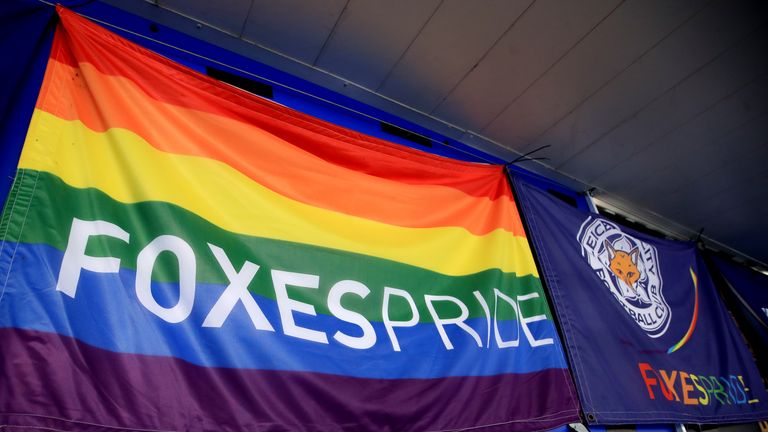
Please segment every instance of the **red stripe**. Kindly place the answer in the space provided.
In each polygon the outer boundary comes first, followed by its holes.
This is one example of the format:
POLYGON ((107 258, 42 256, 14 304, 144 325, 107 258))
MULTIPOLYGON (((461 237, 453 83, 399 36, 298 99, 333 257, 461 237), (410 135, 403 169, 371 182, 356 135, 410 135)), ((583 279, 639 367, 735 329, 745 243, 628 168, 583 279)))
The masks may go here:
POLYGON ((78 61, 88 62, 105 74, 125 77, 133 81, 153 99, 179 106, 207 112, 255 125, 332 163, 372 175, 411 184, 428 184, 449 186, 471 195, 495 199, 501 196, 511 197, 511 191, 504 175, 502 166, 478 164, 454 160, 422 152, 358 133, 303 114, 219 82, 160 56, 128 41, 60 7, 61 25, 55 37, 51 56, 58 61, 75 66, 78 61), (164 77, 164 85, 158 85, 155 77, 164 77))

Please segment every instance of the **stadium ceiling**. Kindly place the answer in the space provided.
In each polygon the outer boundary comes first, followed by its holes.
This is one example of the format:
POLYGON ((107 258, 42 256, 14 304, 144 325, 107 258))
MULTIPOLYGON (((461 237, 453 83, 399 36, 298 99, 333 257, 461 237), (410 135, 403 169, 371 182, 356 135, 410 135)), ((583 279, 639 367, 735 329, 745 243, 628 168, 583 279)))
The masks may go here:
POLYGON ((251 58, 403 118, 507 160, 542 146, 551 146, 535 154, 550 160, 524 163, 525 167, 583 190, 595 188, 595 198, 605 206, 636 217, 681 238, 692 238, 702 227, 706 238, 768 264, 768 1, 559 0, 381 0, 218 0, 101 0, 109 4, 251 58))

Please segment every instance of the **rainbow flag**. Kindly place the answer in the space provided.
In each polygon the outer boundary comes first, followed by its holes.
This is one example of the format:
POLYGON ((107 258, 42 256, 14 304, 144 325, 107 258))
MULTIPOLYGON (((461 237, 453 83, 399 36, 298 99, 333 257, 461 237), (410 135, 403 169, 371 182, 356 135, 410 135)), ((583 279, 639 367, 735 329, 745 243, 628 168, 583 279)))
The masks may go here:
POLYGON ((578 407, 560 344, 503 167, 456 161, 412 150, 326 123, 206 77, 133 44, 60 7, 60 22, 15 181, 1 221, 0 278, 0 420, 1 424, 84 430, 122 429, 210 431, 228 430, 381 431, 453 430, 486 427, 490 430, 542 430, 578 420, 578 407))

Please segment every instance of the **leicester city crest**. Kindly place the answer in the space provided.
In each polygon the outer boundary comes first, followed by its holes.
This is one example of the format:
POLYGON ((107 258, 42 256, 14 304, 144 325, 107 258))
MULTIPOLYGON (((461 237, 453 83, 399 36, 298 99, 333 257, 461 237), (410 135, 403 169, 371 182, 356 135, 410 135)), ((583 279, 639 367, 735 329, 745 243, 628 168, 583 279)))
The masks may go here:
POLYGON ((631 319, 651 337, 656 338, 662 336, 666 331, 671 319, 671 311, 662 294, 662 280, 659 268, 656 248, 621 231, 619 226, 607 220, 589 217, 582 225, 577 236, 583 256, 608 290, 626 312, 631 319))

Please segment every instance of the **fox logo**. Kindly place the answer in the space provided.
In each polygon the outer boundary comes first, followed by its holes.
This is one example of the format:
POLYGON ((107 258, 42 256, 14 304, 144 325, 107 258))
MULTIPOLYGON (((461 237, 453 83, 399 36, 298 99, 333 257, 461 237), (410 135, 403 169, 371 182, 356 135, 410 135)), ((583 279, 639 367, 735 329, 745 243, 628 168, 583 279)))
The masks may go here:
POLYGON ((619 226, 607 220, 590 216, 582 225, 576 239, 580 243, 582 254, 594 272, 628 316, 653 339, 665 334, 671 319, 671 311, 662 294, 662 282, 656 248, 652 245, 623 232, 619 226))
POLYGON ((638 261, 639 249, 636 247, 628 252, 621 250, 617 250, 607 238, 604 242, 604 247, 608 253, 609 263, 609 268, 619 281, 624 298, 637 299, 646 303, 650 303, 648 296, 642 288, 636 285, 640 278, 640 271, 637 265, 638 261))

